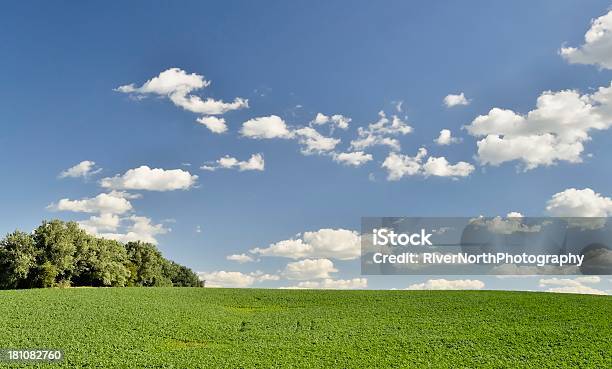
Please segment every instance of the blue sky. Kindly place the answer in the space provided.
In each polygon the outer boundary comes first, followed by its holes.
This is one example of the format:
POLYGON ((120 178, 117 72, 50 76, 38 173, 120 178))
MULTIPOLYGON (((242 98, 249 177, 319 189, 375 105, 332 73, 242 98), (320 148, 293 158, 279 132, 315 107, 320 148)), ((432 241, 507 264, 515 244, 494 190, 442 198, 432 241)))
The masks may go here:
MULTIPOLYGON (((546 91, 576 90, 581 96, 593 94, 601 87, 610 86, 612 74, 603 54, 559 55, 562 47, 580 47, 593 19, 608 14, 609 1, 470 2, 405 2, 401 1, 273 2, 226 1, 212 2, 101 4, 49 3, 3 4, 0 13, 0 41, 4 50, 0 65, 0 118, 4 128, 0 134, 2 178, 0 232, 33 228, 47 217, 83 221, 102 213, 58 210, 59 199, 82 200, 116 189, 132 208, 112 215, 120 218, 120 227, 105 233, 125 234, 136 217, 160 231, 152 236, 166 256, 202 272, 228 271, 244 274, 248 286, 289 286, 312 280, 288 280, 282 276, 287 264, 301 259, 252 255, 258 262, 240 264, 225 257, 293 238, 299 233, 324 229, 358 230, 361 216, 449 216, 504 215, 511 211, 534 216, 561 215, 565 202, 546 209, 555 194, 576 195, 598 215, 609 216, 612 173, 609 163, 612 133, 607 127, 581 127, 589 138, 568 143, 583 145, 583 151, 565 158, 550 156, 552 162, 531 167, 524 159, 510 159, 494 165, 478 152, 477 142, 485 138, 462 128, 496 107, 524 114, 536 108, 536 99, 546 91), (172 102, 167 94, 117 91, 118 87, 133 84, 135 89, 173 67, 188 75, 194 73, 212 84, 186 94, 232 102, 236 97, 248 99, 248 107, 219 114, 198 114, 172 102), (99 182, 142 166, 187 172, 198 179, 180 189, 163 191, 117 185, 104 188, 99 182), (392 152, 408 162, 422 146, 429 152, 423 159, 444 157, 450 165, 466 162, 459 175, 435 175, 423 165, 416 174, 389 181, 389 166, 382 165, 392 152), (377 121, 382 110, 390 120, 396 114, 413 132, 388 134, 402 145, 399 151, 383 145, 355 149, 350 142, 359 138, 357 130, 377 121), (274 115, 282 118, 292 138, 259 139, 241 133, 244 121, 274 115), (265 170, 199 169, 226 155, 245 161, 258 152, 265 160, 265 170), (340 140, 333 150, 304 155, 305 133, 295 133, 306 126, 325 136, 340 140), (83 161, 91 161, 102 171, 85 176, 58 178, 59 173, 83 161), (333 153, 359 151, 373 159, 357 167, 335 162, 333 153), (351 118, 347 130, 312 123, 318 113, 351 118), (228 131, 218 134, 195 120, 208 115, 224 119, 228 131), (442 129, 448 129, 461 141, 446 146, 433 143, 442 129), (469 104, 446 107, 445 95, 463 93, 469 104), (280 277, 272 281, 257 281, 256 271, 280 277), (564 193, 572 188, 594 192, 564 193)), ((328 257, 336 270, 329 279, 359 279, 359 262, 328 257)), ((402 288, 428 279, 416 277, 368 278, 369 288, 402 288)), ((480 278, 488 288, 538 288, 538 280, 480 278)), ((609 280, 602 280, 600 290, 612 289, 609 280)))

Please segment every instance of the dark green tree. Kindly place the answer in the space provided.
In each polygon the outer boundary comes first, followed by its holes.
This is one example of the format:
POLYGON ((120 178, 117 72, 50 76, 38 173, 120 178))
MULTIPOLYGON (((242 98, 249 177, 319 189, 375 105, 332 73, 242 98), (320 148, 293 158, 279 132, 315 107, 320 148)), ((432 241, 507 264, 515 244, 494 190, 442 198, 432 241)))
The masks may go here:
POLYGON ((75 267, 75 257, 77 254, 77 250, 82 250, 87 248, 90 238, 75 222, 65 222, 58 220, 44 221, 34 232, 34 237, 35 246, 38 251, 37 256, 37 264, 45 267, 39 269, 38 281, 41 287, 60 286, 69 286, 75 267))
POLYGON ((130 271, 130 285, 139 286, 172 286, 172 282, 164 273, 164 265, 166 261, 161 254, 153 244, 138 241, 136 242, 129 242, 125 245, 129 259, 128 268, 130 271))
POLYGON ((30 287, 31 273, 36 266, 36 250, 34 246, 34 241, 31 235, 19 231, 15 231, 0 241, 0 288, 4 289, 21 288, 30 287))
POLYGON ((130 273, 127 267, 128 261, 127 253, 125 247, 120 243, 116 241, 99 238, 92 238, 90 242, 85 245, 77 255, 77 260, 76 269, 72 280, 74 285, 101 286, 125 286, 129 279, 130 273))
POLYGON ((15 231, 0 240, 0 289, 65 286, 200 286, 197 275, 190 269, 164 258, 155 245, 143 242, 129 242, 124 245, 117 241, 91 236, 81 229, 77 223, 54 220, 44 222, 31 234, 15 231))
POLYGON ((172 282, 173 286, 180 287, 199 287, 201 284, 197 274, 190 269, 186 267, 176 263, 172 261, 167 261, 164 266, 164 273, 172 282))

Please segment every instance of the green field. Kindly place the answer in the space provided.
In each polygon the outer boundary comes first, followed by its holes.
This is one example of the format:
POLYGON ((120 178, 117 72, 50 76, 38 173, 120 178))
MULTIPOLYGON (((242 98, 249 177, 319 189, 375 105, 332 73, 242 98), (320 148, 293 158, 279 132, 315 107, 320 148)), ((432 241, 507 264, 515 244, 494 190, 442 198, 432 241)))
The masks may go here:
POLYGON ((154 368, 220 368, 251 367, 366 368, 394 367, 413 368, 478 367, 495 368, 612 368, 612 297, 518 292, 473 291, 341 291, 177 288, 69 288, 8 291, 0 291, 0 348, 63 348, 66 358, 61 367, 154 368))

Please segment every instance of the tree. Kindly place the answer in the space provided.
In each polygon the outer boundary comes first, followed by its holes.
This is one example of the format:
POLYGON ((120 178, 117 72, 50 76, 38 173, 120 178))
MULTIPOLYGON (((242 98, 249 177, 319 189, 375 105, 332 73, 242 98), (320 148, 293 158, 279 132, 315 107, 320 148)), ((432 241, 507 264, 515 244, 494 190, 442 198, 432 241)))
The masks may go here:
POLYGON ((34 237, 35 246, 38 250, 37 257, 37 265, 46 267, 38 271, 43 274, 39 274, 38 279, 42 287, 48 287, 51 278, 49 273, 52 269, 55 274, 54 280, 50 285, 70 285, 70 281, 75 267, 75 257, 77 249, 81 250, 86 248, 90 238, 75 222, 63 222, 59 220, 54 220, 50 221, 44 221, 34 232, 34 237))
POLYGON ((122 244, 116 241, 99 238, 92 238, 90 242, 77 255, 78 262, 72 282, 76 285, 101 286, 125 286, 129 278, 130 273, 127 267, 128 259, 126 249, 122 244))
POLYGON ((0 288, 6 289, 13 288, 22 288, 29 287, 30 275, 31 271, 36 267, 36 251, 34 245, 34 241, 31 235, 19 231, 15 231, 0 241, 0 288))
POLYGON ((164 264, 166 261, 161 254, 153 244, 138 241, 136 242, 129 242, 125 245, 129 260, 128 268, 131 272, 130 281, 130 285, 143 286, 172 286, 172 281, 164 275, 164 264))
POLYGON ((186 267, 176 263, 172 261, 167 261, 164 266, 164 273, 172 282, 173 286, 180 287, 198 287, 201 285, 198 276, 190 269, 186 267))
POLYGON ((0 240, 0 289, 67 286, 200 286, 197 275, 189 268, 165 259, 155 245, 142 242, 129 242, 125 245, 117 241, 91 236, 81 229, 77 223, 54 220, 44 222, 31 234, 15 231, 0 240))

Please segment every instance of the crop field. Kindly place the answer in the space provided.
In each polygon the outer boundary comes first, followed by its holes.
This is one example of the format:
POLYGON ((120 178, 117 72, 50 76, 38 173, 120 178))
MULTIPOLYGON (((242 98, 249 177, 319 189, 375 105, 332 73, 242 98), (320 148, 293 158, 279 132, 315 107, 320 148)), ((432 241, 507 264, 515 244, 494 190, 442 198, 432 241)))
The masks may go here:
MULTIPOLYGON (((69 288, 7 291, 0 291, 0 348, 50 348, 64 350, 65 358, 62 363, 40 365, 45 367, 172 368, 266 368, 270 367, 341 368, 444 368, 448 367, 523 368, 612 368, 612 297, 518 292, 472 291, 341 291, 181 288, 69 288)), ((32 368, 31 364, 9 364, 32 368)))

